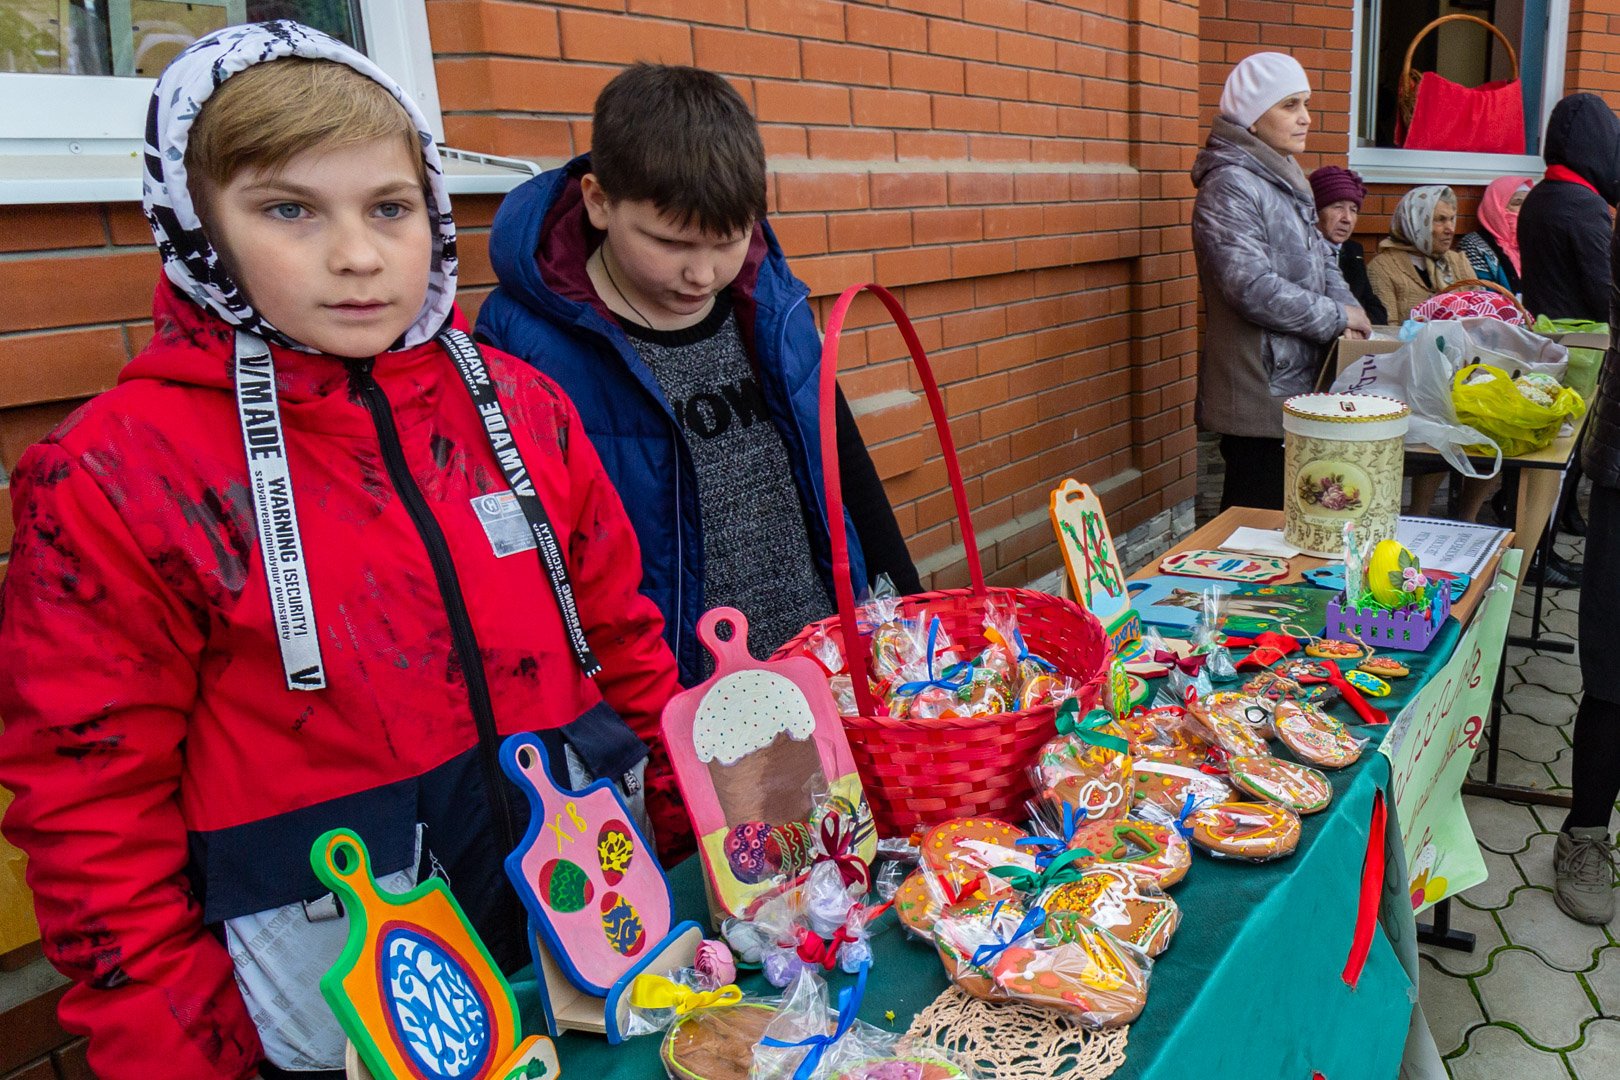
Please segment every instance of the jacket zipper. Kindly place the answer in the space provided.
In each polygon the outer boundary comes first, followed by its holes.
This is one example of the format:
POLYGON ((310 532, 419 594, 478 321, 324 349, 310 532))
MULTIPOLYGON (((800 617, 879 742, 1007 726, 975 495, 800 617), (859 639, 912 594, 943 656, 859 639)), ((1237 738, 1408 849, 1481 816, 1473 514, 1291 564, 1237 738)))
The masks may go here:
POLYGON ((389 401, 373 374, 374 358, 352 364, 354 384, 374 422, 385 467, 429 557, 452 634, 452 646, 461 667, 479 739, 480 758, 498 838, 505 853, 517 848, 504 777, 498 759, 499 740, 485 671, 476 638, 445 536, 408 468, 389 401))

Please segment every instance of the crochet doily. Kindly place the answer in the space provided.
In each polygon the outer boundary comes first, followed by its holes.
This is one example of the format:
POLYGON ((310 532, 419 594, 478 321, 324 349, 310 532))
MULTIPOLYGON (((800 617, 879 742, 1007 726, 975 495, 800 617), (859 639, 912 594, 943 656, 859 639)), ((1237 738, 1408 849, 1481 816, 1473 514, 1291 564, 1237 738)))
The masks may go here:
POLYGON ((997 1080, 1044 1080, 1056 1076, 1078 1080, 1100 1080, 1111 1075, 1124 1063, 1128 1031, 1126 1027, 1090 1033, 1057 1014, 1016 1002, 990 1003, 972 997, 951 986, 932 1003, 916 1015, 906 1034, 918 1046, 932 1043, 960 1057, 964 1066, 970 1065, 997 1080))

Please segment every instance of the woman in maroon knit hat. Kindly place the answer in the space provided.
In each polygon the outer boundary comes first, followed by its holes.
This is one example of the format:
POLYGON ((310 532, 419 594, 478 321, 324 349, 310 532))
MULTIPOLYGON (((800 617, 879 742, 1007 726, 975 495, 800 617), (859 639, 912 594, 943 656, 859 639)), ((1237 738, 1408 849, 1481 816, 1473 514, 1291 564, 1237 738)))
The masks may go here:
POLYGON ((1388 323, 1387 313, 1372 288, 1367 274, 1362 244, 1351 239, 1367 189, 1357 172, 1338 166, 1322 166, 1309 175, 1318 217, 1318 228, 1337 254, 1340 269, 1348 285, 1374 326, 1388 323))

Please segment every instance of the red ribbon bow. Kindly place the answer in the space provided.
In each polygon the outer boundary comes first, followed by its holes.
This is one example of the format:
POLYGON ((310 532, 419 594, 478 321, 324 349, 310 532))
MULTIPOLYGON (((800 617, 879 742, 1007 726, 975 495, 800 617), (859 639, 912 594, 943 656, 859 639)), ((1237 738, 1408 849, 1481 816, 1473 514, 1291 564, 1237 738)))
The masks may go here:
POLYGON ((817 856, 816 862, 830 861, 837 866, 845 886, 860 886, 863 893, 870 888, 870 869, 866 861, 854 853, 856 841, 856 829, 854 823, 835 812, 829 812, 823 818, 820 825, 820 836, 823 854, 817 856))
POLYGON ((831 970, 837 966, 837 954, 842 945, 857 940, 856 936, 848 931, 847 927, 839 927, 831 939, 823 939, 806 928, 800 927, 798 930, 800 941, 796 954, 807 964, 819 964, 826 970, 831 970))

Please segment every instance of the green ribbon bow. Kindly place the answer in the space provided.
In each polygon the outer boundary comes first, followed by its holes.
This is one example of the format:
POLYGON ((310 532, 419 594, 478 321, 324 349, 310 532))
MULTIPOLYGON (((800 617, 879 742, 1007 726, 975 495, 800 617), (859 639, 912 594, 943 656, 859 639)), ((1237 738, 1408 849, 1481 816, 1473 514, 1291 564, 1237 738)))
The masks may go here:
POLYGON ((1125 738, 1105 733, 1102 729, 1115 722, 1113 716, 1104 709, 1094 709, 1082 720, 1077 720, 1079 702, 1073 697, 1065 699, 1057 711, 1056 730, 1061 735, 1072 735, 1091 745, 1125 754, 1129 752, 1129 743, 1125 738))
POLYGON ((990 871, 993 875, 1004 879, 1017 890, 1026 894, 1039 895, 1051 888, 1079 880, 1088 868, 1076 864, 1076 860, 1095 857, 1093 852, 1084 848, 1073 848, 1052 860, 1045 869, 1037 872, 1022 867, 1012 866, 995 867, 990 871))

